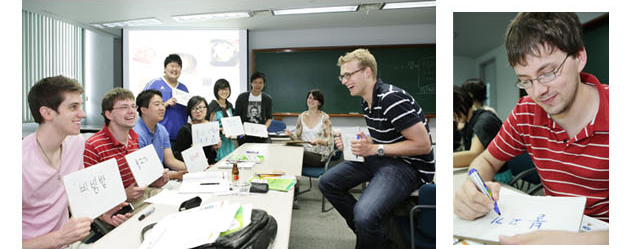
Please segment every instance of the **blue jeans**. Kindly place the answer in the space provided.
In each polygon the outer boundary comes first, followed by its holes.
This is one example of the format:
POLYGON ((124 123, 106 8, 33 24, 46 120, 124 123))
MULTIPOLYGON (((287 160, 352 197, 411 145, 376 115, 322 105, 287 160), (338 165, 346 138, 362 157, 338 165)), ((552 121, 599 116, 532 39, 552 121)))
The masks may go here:
POLYGON ((386 157, 379 157, 373 156, 366 158, 365 162, 344 161, 327 171, 319 180, 319 187, 322 193, 345 219, 349 227, 353 230, 357 237, 356 248, 384 248, 386 242, 384 228, 382 220, 385 215, 391 211, 405 199, 416 189, 418 189, 421 182, 420 173, 409 165, 397 159, 386 157), (357 201, 348 191, 352 188, 366 181, 371 182, 357 201))

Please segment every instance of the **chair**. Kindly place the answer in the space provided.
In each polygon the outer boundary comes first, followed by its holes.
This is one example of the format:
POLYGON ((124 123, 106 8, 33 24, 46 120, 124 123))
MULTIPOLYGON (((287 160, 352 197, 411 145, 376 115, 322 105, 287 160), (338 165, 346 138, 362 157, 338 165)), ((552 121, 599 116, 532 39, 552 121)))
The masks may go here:
POLYGON ((515 157, 511 160, 506 163, 511 170, 514 177, 508 184, 513 187, 518 189, 531 195, 541 189, 542 185, 538 174, 535 166, 528 153, 524 153, 515 157))
POLYGON ((409 239, 411 249, 418 248, 435 248, 436 240, 436 185, 433 183, 428 183, 421 186, 418 191, 418 205, 416 205, 409 211, 409 216, 401 217, 395 217, 396 222, 402 233, 405 238, 409 239))
POLYGON ((270 125, 267 130, 268 130, 269 133, 273 133, 284 132, 284 131, 286 128, 286 124, 282 121, 276 120, 272 120, 271 124, 270 125))
MULTIPOLYGON (((335 148, 335 150, 329 155, 327 159, 324 167, 302 167, 302 176, 306 176, 309 177, 309 188, 303 191, 298 192, 295 196, 296 197, 311 190, 312 188, 312 178, 318 178, 322 175, 327 171, 329 167, 332 167, 331 162, 339 162, 343 157, 342 152, 335 148)), ((325 206, 325 198, 322 194, 322 213, 330 211, 333 207, 326 209, 325 206)))

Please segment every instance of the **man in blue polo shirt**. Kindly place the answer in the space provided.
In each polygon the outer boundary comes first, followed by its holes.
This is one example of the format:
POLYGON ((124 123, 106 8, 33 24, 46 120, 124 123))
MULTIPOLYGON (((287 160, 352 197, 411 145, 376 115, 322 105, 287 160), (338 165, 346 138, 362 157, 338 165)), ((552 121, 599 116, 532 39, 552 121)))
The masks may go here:
POLYGON ((165 168, 167 168, 180 173, 170 173, 168 178, 181 178, 181 174, 186 171, 185 164, 174 157, 169 140, 169 134, 165 127, 158 122, 164 118, 165 108, 162 99, 162 95, 159 91, 151 89, 141 92, 136 99, 136 103, 140 117, 133 129, 138 135, 139 149, 152 144, 165 168))
POLYGON ((182 70, 182 61, 179 55, 175 54, 169 54, 164 61, 164 76, 161 78, 155 79, 148 83, 143 90, 154 89, 161 92, 165 106, 165 113, 164 118, 160 122, 166 129, 168 132, 171 145, 174 145, 179 129, 188 121, 186 106, 178 104, 173 96, 173 92, 176 89, 189 93, 187 87, 182 83, 178 81, 182 70))
POLYGON ((432 181, 435 170, 435 166, 428 123, 421 108, 411 95, 401 89, 377 79, 377 64, 373 55, 366 49, 358 49, 339 58, 340 73, 339 80, 349 89, 351 96, 359 96, 363 98, 362 107, 370 135, 369 139, 363 132, 356 134, 361 138, 352 142, 352 148, 343 148, 343 144, 338 133, 335 139, 338 149, 351 149, 353 154, 365 157, 365 162, 345 161, 327 171, 319 180, 319 189, 345 219, 348 225, 357 236, 356 248, 387 248, 382 219, 421 185, 432 181), (366 181, 371 182, 357 201, 349 192, 350 189, 366 181))

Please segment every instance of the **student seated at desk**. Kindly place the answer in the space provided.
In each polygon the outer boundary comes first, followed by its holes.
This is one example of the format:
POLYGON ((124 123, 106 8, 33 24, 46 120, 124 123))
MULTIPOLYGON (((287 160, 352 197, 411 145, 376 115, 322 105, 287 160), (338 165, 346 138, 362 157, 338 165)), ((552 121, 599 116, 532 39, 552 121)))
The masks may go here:
MULTIPOLYGON (((608 111, 609 93, 608 86, 600 83, 595 76, 581 72, 586 65, 587 57, 583 41, 581 24, 576 13, 519 13, 508 27, 505 42, 509 62, 519 78, 516 87, 527 90, 528 96, 521 98, 498 134, 483 153, 472 161, 470 168, 476 168, 483 179, 491 179, 505 162, 525 151, 530 154, 542 182, 546 195, 557 196, 585 196, 587 200, 584 214, 605 221, 609 220, 609 155, 608 148, 609 138, 608 111)), ((502 244, 608 244, 608 231, 581 233, 546 231, 499 238, 502 244)), ((472 181, 467 179, 457 191, 454 200, 454 213, 463 219, 472 220, 483 216, 492 210, 494 202, 477 190, 472 181)), ((488 181, 487 185, 495 199, 499 198, 500 184, 488 181)))
MULTIPOLYGON (((144 200, 155 194, 159 193, 161 187, 168 182, 168 169, 164 170, 163 175, 148 186, 142 187, 138 186, 124 156, 139 149, 138 134, 132 129, 135 124, 137 106, 134 102, 134 97, 132 92, 128 90, 120 88, 114 88, 105 94, 102 100, 102 112, 105 122, 104 128, 92 136, 85 142, 84 163, 86 168, 112 158, 116 159, 126 194, 128 202, 131 202, 136 211, 140 210, 144 205, 144 200)), ((114 224, 119 224, 123 222, 116 219, 114 224)))
POLYGON ((329 116, 325 112, 321 111, 324 101, 324 94, 318 89, 308 91, 306 102, 308 109, 298 116, 294 134, 288 129, 285 130, 292 140, 303 140, 309 142, 304 144, 303 166, 310 167, 324 167, 327 158, 333 150, 334 142, 332 132, 332 127, 329 116))
MULTIPOLYGON (((231 117, 234 116, 234 108, 232 104, 228 99, 231 94, 231 89, 230 85, 228 81, 224 79, 220 79, 215 82, 214 89, 214 95, 216 99, 211 102, 208 106, 208 110, 206 115, 206 119, 210 121, 218 121, 221 128, 222 131, 222 125, 221 118, 231 117)), ((220 135, 221 139, 220 148, 217 149, 216 157, 215 162, 220 160, 229 154, 234 150, 234 145, 231 138, 225 136, 221 131, 220 135)))
MULTIPOLYGON (((181 153, 192 146, 193 139, 192 136, 192 125, 197 124, 208 123, 209 121, 205 119, 207 110, 207 103, 204 97, 198 96, 194 96, 188 101, 187 110, 189 116, 192 121, 183 125, 179 130, 174 148, 175 157, 181 160, 184 160, 181 153)), ((203 150, 209 166, 214 164, 217 153, 217 148, 221 147, 222 140, 217 144, 203 147, 203 150)))
POLYGON ((182 179, 182 175, 187 172, 184 162, 174 156, 169 138, 169 134, 165 127, 159 123, 164 117, 165 113, 165 105, 163 101, 161 92, 156 90, 151 89, 142 91, 138 96, 136 100, 137 110, 140 117, 133 129, 138 135, 138 145, 140 149, 152 143, 158 156, 164 167, 174 171, 169 173, 169 179, 182 179))
MULTIPOLYGON (((464 125, 460 133, 463 139, 464 151, 453 152, 453 167, 465 167, 469 166, 473 159, 483 152, 483 151, 496 135, 501 127, 502 122, 494 113, 486 109, 480 108, 475 104, 470 94, 464 91, 462 87, 457 86, 453 86, 453 117, 456 122, 464 125)), ((512 179, 512 174, 506 164, 495 177, 495 180, 502 182, 507 183, 512 179)))
MULTIPOLYGON (((83 89, 76 80, 62 76, 43 78, 30 89, 28 96, 28 102, 31 113, 38 126, 36 132, 25 137, 22 142, 22 248, 58 248, 70 245, 89 235, 90 227, 93 220, 87 217, 81 217, 69 216, 68 200, 62 180, 64 176, 77 171, 83 169, 82 155, 84 150, 85 142, 80 134, 80 122, 86 115, 82 109, 82 97, 83 89)), ((112 216, 113 212, 128 204, 123 203, 102 215, 103 219, 114 226, 128 219, 132 214, 112 216)))

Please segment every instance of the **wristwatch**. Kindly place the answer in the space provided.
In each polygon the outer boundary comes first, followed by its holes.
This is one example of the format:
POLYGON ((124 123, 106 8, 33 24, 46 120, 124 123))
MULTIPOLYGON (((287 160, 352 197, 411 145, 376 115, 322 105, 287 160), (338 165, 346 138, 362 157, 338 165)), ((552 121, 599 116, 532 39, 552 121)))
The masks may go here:
POLYGON ((384 146, 383 144, 379 144, 378 146, 377 153, 378 156, 383 156, 385 155, 384 146))

